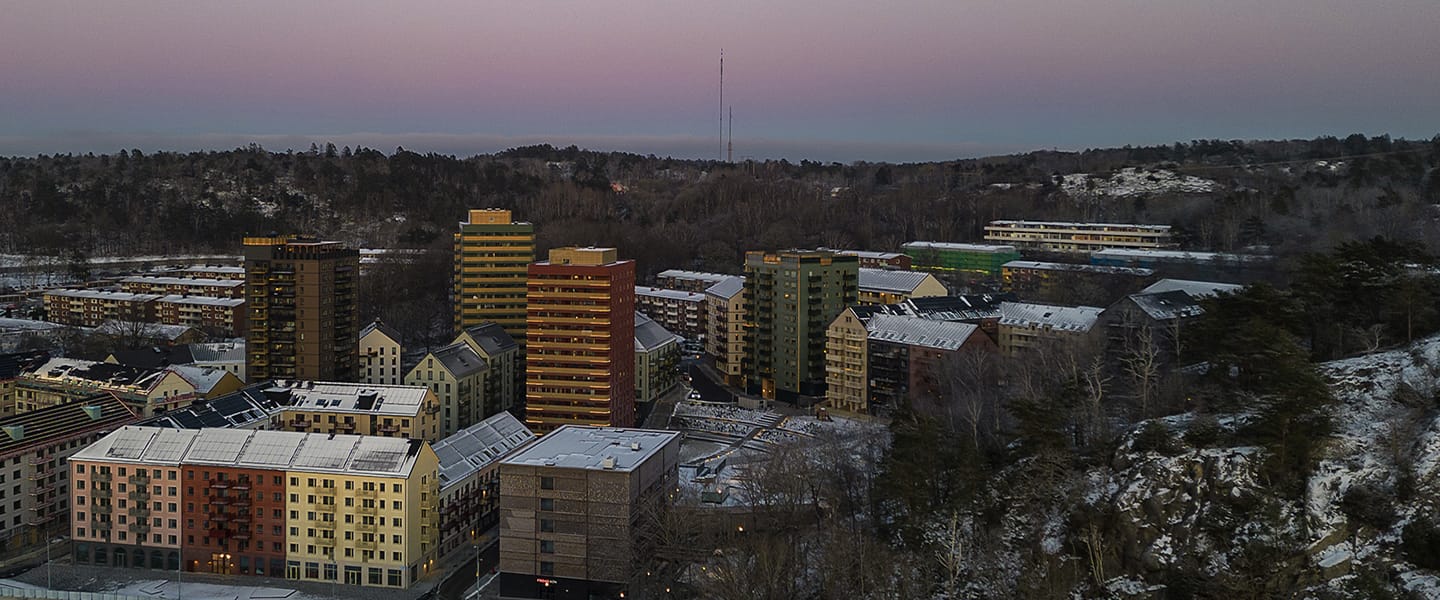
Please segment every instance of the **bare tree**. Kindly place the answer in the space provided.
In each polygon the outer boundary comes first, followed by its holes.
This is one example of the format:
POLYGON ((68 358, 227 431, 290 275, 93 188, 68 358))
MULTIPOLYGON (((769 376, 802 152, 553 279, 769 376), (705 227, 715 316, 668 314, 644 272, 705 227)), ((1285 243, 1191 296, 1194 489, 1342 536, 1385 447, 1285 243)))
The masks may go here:
POLYGON ((1142 325, 1126 338, 1126 348, 1121 360, 1125 373, 1131 378, 1132 392, 1138 405, 1140 418, 1146 418, 1150 413, 1150 399, 1159 374, 1161 363, 1160 350, 1156 342, 1153 330, 1149 325, 1142 325))

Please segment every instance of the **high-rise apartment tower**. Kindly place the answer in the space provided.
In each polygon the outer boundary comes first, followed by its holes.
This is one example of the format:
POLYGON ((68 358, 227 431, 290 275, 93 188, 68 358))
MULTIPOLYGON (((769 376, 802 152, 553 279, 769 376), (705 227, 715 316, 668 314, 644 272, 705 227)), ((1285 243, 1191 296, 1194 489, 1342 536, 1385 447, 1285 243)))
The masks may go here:
POLYGON ((526 282, 528 265, 534 261, 535 236, 533 224, 512 221, 511 211, 502 209, 469 210, 468 221, 459 223, 459 231, 454 234, 454 327, 457 332, 491 321, 497 323, 517 342, 525 344, 526 310, 526 282))
POLYGON ((247 337, 247 380, 290 379, 353 381, 357 376, 357 308, 355 296, 359 261, 358 251, 347 247, 341 242, 290 235, 274 237, 246 237, 243 242, 246 276, 246 297, 250 327, 247 337))
POLYGON ((847 307, 858 302, 858 258, 821 250, 786 250, 774 253, 755 251, 746 253, 744 290, 747 301, 747 356, 742 368, 748 387, 766 398, 796 401, 802 396, 816 398, 825 394, 825 348, 827 326, 847 307))
POLYGON ((618 260, 615 248, 583 248, 558 248, 550 251, 549 261, 530 264, 527 296, 526 425, 536 433, 545 433, 567 424, 631 427, 635 419, 634 362, 634 262, 618 260))

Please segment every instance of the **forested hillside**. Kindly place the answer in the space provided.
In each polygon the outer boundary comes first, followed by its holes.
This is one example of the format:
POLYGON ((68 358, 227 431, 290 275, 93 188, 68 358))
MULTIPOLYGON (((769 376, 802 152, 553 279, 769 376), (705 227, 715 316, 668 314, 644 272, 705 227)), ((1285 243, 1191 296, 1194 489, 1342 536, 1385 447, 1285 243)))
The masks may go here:
POLYGON ((623 257, 640 258, 641 275, 676 266, 734 272, 744 249, 818 245, 892 250, 909 239, 976 240, 984 223, 995 218, 1088 219, 1177 225, 1191 248, 1229 250, 1260 244, 1284 254, 1326 248, 1341 241, 1376 236, 1434 244, 1435 208, 1440 199, 1440 139, 1419 142, 1355 136, 1304 141, 1260 142, 1201 141, 1168 146, 1028 154, 925 164, 718 163, 535 146, 470 158, 330 147, 278 154, 255 147, 219 152, 49 156, 0 159, 0 253, 59 253, 76 249, 90 255, 233 252, 244 233, 303 230, 371 247, 444 245, 467 208, 494 206, 514 209, 518 217, 536 223, 541 247, 575 243, 618 244, 623 257))

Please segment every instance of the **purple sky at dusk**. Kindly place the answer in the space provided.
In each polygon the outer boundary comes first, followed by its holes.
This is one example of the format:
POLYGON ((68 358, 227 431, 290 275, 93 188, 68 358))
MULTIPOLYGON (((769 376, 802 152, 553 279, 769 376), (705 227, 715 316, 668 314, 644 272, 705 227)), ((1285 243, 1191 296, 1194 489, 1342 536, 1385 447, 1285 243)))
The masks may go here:
POLYGON ((1435 0, 1047 0, 603 1, 555 0, 432 2, 302 1, 73 2, 50 1, 7 3, 0 21, 0 154, 226 148, 257 141, 270 149, 307 148, 312 141, 468 155, 538 142, 689 157, 718 157, 717 58, 725 48, 727 103, 735 107, 735 157, 835 160, 932 160, 1058 147, 1066 149, 1210 138, 1281 138, 1360 132, 1426 139, 1440 132, 1440 3, 1435 0))

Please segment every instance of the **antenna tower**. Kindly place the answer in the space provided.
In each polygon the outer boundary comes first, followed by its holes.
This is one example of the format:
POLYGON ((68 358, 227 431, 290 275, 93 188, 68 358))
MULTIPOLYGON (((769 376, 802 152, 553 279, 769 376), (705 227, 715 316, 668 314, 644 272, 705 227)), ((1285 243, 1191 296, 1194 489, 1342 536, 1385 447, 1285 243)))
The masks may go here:
POLYGON ((729 140, 726 147, 726 162, 728 163, 733 162, 733 106, 729 108, 729 127, 728 136, 729 140))
POLYGON ((723 159, 725 147, 724 145, 725 121, 724 114, 725 106, 723 94, 724 80, 724 70, 723 47, 720 51, 719 68, 719 94, 720 128, 721 156, 723 159))

